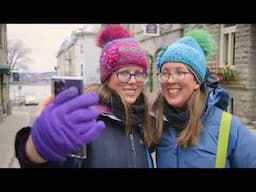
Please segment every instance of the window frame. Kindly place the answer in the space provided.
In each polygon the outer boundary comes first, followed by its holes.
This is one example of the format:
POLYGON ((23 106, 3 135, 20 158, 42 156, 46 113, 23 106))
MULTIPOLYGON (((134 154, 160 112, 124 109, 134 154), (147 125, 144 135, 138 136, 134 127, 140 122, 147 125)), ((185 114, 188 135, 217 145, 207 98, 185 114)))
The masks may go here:
POLYGON ((219 65, 220 65, 226 64, 235 65, 235 42, 236 30, 236 26, 234 26, 224 27, 224 24, 221 24, 220 35, 220 52, 219 65))

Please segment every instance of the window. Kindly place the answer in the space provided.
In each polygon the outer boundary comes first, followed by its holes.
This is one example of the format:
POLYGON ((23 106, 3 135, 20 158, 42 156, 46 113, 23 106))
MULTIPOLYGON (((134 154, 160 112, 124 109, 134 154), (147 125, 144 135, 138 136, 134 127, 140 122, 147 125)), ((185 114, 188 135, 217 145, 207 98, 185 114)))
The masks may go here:
POLYGON ((221 30, 220 47, 220 60, 219 64, 222 65, 226 64, 235 65, 235 40, 236 26, 232 26, 224 27, 227 25, 221 25, 221 30))
POLYGON ((80 73, 82 77, 84 73, 83 72, 83 64, 81 64, 80 67, 80 73))
POLYGON ((96 72, 98 75, 100 73, 100 69, 101 68, 97 67, 96 72))
POLYGON ((80 47, 80 53, 83 54, 83 44, 81 44, 80 47))
POLYGON ((145 24, 144 27, 144 35, 159 36, 160 34, 160 25, 158 24, 145 24))
POLYGON ((2 24, 0 24, 0 48, 3 48, 3 38, 2 40, 3 34, 1 33, 4 33, 4 29, 3 31, 4 25, 2 24))
POLYGON ((235 24, 224 24, 225 29, 227 27, 235 26, 235 24))

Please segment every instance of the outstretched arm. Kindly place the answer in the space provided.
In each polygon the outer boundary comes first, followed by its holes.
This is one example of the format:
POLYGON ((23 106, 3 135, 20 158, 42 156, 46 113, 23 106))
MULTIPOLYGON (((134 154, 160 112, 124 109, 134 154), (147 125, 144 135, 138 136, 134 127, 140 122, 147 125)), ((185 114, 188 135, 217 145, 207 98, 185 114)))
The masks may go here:
POLYGON ((96 93, 92 92, 86 94, 78 95, 78 90, 72 87, 72 88, 66 90, 59 94, 54 101, 47 106, 36 119, 33 124, 30 135, 26 143, 26 154, 31 161, 37 163, 42 163, 48 161, 64 161, 67 154, 78 151, 83 145, 89 143, 97 137, 106 125, 101 121, 97 121, 98 112, 91 107, 98 103, 98 96, 96 93))

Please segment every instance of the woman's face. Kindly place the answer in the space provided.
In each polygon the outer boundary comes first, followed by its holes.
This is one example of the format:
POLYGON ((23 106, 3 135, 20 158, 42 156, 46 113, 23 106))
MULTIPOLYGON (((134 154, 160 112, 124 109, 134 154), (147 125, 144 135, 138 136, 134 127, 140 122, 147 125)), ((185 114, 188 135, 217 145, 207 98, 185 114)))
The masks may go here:
POLYGON ((174 107, 184 107, 185 105, 188 101, 192 94, 194 90, 199 88, 200 87, 196 80, 194 76, 183 63, 173 62, 168 62, 163 65, 161 70, 162 76, 162 82, 160 77, 159 79, 163 94, 169 104, 174 107), (168 77, 169 74, 169 79, 168 77))
POLYGON ((142 92, 144 88, 145 73, 144 73, 142 68, 136 65, 127 65, 127 66, 119 68, 118 70, 113 73, 110 77, 109 86, 119 94, 123 96, 124 100, 129 104, 133 104, 140 95, 142 92), (131 76, 130 75, 130 74, 136 74, 131 76))

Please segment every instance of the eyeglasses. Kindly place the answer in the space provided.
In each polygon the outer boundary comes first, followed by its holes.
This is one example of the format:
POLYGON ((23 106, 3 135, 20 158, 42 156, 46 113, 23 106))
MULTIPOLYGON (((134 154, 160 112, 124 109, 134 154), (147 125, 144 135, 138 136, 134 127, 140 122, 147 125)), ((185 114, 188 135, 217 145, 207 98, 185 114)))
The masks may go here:
POLYGON ((116 74, 116 75, 118 79, 121 83, 128 83, 133 75, 137 83, 144 83, 145 79, 146 81, 147 73, 143 72, 139 72, 131 73, 127 71, 121 71, 113 73, 116 74))
POLYGON ((172 78, 172 80, 177 80, 179 81, 184 80, 186 74, 191 74, 191 72, 184 72, 179 71, 175 72, 171 72, 173 73, 167 72, 165 72, 157 73, 158 78, 161 83, 166 82, 168 81, 171 76, 172 78))

